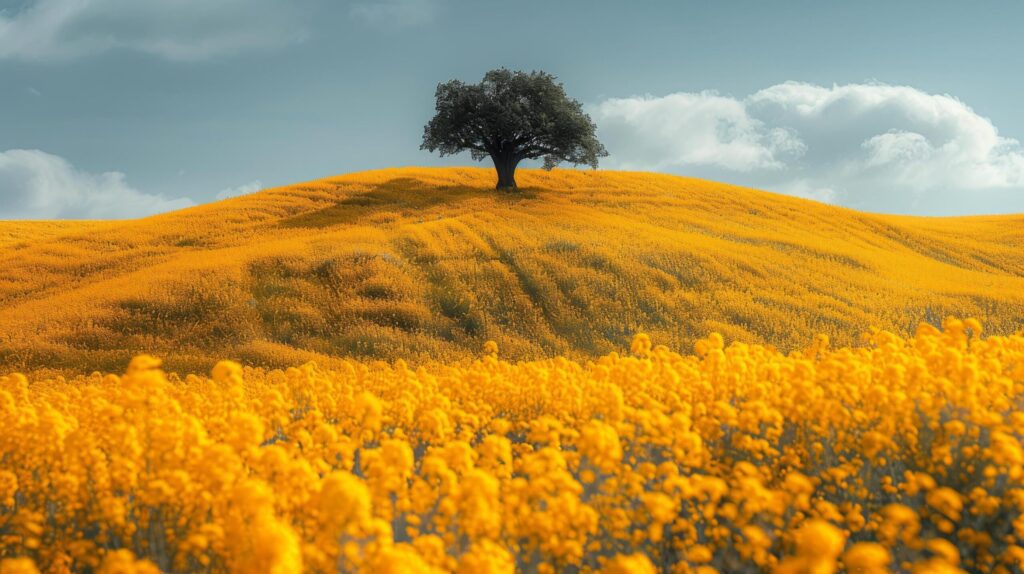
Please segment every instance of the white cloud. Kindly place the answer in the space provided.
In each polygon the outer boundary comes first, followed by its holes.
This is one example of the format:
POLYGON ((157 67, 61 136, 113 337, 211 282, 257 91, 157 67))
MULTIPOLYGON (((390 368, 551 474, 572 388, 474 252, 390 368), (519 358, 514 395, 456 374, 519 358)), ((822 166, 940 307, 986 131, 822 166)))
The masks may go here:
POLYGON ((0 152, 0 219, 56 219, 76 218, 97 219, 138 217, 187 207, 195 204, 188 198, 170 199, 141 192, 127 185, 124 174, 117 172, 94 174, 78 170, 63 158, 37 150, 14 150, 0 152))
POLYGON ((927 93, 911 87, 876 84, 856 84, 827 87, 792 82, 771 86, 741 99, 708 92, 610 99, 590 108, 601 137, 612 154, 606 165, 626 169, 656 169, 716 177, 810 198, 884 211, 953 211, 980 198, 999 198, 1001 209, 1024 210, 1024 149, 1018 140, 1001 136, 993 123, 953 96, 927 93))
POLYGON ((216 199, 221 200, 257 192, 263 189, 262 181, 258 180, 255 180, 236 187, 223 189, 216 194, 216 199))
POLYGON ((924 135, 918 133, 899 131, 893 131, 874 136, 862 143, 862 147, 868 151, 867 166, 872 167, 905 164, 926 161, 934 155, 935 149, 924 135))
POLYGON ((350 15, 368 24, 379 27, 398 28, 405 28, 417 26, 429 23, 434 19, 436 7, 435 0, 374 0, 353 3, 350 8, 350 15))
POLYGON ((785 129, 773 129, 748 114, 745 103, 730 97, 707 91, 699 93, 677 93, 662 97, 649 96, 608 99, 593 109, 603 137, 614 146, 613 162, 625 169, 662 169, 692 165, 714 166, 736 171, 748 171, 756 169, 777 169, 784 166, 782 159, 785 155, 800 156, 805 146, 785 129))
POLYGON ((302 14, 295 3, 276 0, 28 0, 21 9, 0 11, 0 58, 15 58, 33 60, 66 60, 116 49, 144 52, 171 60, 197 60, 257 49, 275 48, 299 41, 305 37, 302 14))

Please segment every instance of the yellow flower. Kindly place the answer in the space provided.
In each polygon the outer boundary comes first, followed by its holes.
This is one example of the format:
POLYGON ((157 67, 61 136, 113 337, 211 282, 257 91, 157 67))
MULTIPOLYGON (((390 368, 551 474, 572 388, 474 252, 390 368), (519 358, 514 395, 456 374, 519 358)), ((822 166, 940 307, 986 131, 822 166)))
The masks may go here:
POLYGON ((592 421, 583 426, 579 443, 579 451, 589 462, 602 471, 608 473, 613 472, 622 459, 622 450, 618 434, 614 428, 599 421, 592 421))
POLYGON ((404 544, 399 544, 392 546, 385 546, 376 553, 369 562, 367 571, 376 574, 440 574, 441 571, 427 564, 412 547, 404 544))
POLYGON ((497 539, 501 530, 500 481, 482 470, 475 469, 468 472, 459 485, 459 493, 458 502, 460 526, 470 540, 487 539, 497 539))
POLYGON ((0 507, 4 506, 13 507, 15 503, 14 497, 18 490, 18 481, 17 477, 14 473, 7 470, 0 470, 0 507))
POLYGON ((513 559, 506 550, 492 542, 484 540, 473 544, 471 548, 459 558, 458 566, 456 570, 457 574, 511 574, 516 571, 513 559))
POLYGON ((39 574, 39 571, 31 558, 10 558, 0 559, 0 574, 39 574))
POLYGON ((604 574, 654 574, 657 572, 654 566, 646 555, 638 553, 629 555, 617 555, 609 560, 601 571, 604 574))
POLYGON ((323 524, 332 526, 331 531, 336 539, 344 529, 357 529, 368 523, 371 518, 371 500, 369 491, 365 484, 357 477, 345 471, 334 471, 322 479, 319 496, 319 507, 320 519, 323 524))
POLYGON ((650 337, 644 333, 635 334, 630 347, 631 353, 638 356, 645 356, 649 354, 651 350, 652 344, 650 337))
POLYGON ((963 503, 960 494, 948 487, 941 487, 930 491, 926 496, 926 501, 928 505, 937 511, 949 520, 956 521, 960 519, 963 503))
POLYGON ((224 384, 241 384, 243 371, 241 365, 232 361, 225 360, 217 363, 212 370, 211 376, 214 381, 224 384))
POLYGON ((122 549, 111 552, 106 555, 103 560, 98 571, 99 574, 160 574, 160 569, 154 564, 147 560, 140 560, 135 557, 131 551, 122 549))
POLYGON ((842 551, 845 543, 845 537, 841 530, 825 521, 815 519, 807 522, 796 532, 796 555, 785 559, 780 565, 777 571, 784 574, 789 573, 830 574, 836 571, 836 560, 842 551))
POLYGON ((796 542, 798 554, 807 557, 816 557, 823 560, 833 559, 841 553, 845 541, 845 537, 840 529, 825 521, 813 520, 801 527, 797 534, 796 542))
POLYGON ((892 560, 890 552, 882 545, 870 542, 861 542, 852 546, 843 556, 843 563, 850 574, 885 574, 889 571, 888 567, 892 560))
POLYGON ((952 565, 958 564, 960 560, 959 550, 953 544, 946 540, 939 538, 935 538, 927 541, 926 545, 926 549, 945 562, 952 565))

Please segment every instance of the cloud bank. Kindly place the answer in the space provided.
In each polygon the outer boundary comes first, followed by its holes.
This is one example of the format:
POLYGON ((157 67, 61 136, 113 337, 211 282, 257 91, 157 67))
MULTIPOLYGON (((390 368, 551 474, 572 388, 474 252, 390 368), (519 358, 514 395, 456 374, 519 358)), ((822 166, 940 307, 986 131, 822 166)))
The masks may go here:
POLYGON ((606 165, 620 169, 672 171, 739 182, 781 192, 867 209, 904 212, 948 211, 978 201, 998 202, 1009 210, 1024 210, 1024 149, 1018 140, 1001 136, 993 123, 953 96, 927 93, 911 87, 876 84, 856 84, 828 87, 791 82, 765 88, 742 99, 711 92, 671 94, 663 97, 643 96, 608 99, 590 108, 602 139, 612 154, 606 165))
POLYGON ((255 180, 248 183, 235 187, 223 189, 216 194, 216 199, 221 200, 257 192, 263 189, 263 183, 259 180, 255 180))
POLYGON ((195 204, 188 198, 171 199, 138 191, 127 184, 124 174, 117 172, 95 174, 78 170, 63 158, 38 150, 14 150, 0 152, 0 219, 111 219, 139 217, 188 207, 195 204))
POLYGON ((30 60, 67 60, 117 49, 141 52, 176 61, 192 61, 258 49, 274 48, 300 41, 306 36, 301 10, 296 3, 277 0, 27 0, 19 9, 0 9, 0 57, 30 60))

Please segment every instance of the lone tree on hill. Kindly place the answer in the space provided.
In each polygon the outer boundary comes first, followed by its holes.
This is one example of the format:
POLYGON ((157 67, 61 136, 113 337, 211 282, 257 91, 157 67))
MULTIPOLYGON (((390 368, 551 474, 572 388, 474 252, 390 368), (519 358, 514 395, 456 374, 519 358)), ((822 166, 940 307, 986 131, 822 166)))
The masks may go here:
POLYGON ((544 169, 550 169, 564 160, 575 165, 586 164, 596 169, 599 158, 608 154, 595 135, 595 125, 577 100, 569 98, 554 76, 538 71, 528 73, 501 68, 486 73, 481 83, 469 85, 455 79, 438 85, 436 92, 436 114, 425 127, 421 149, 439 152, 443 156, 469 150, 474 160, 479 161, 488 156, 492 157, 498 176, 497 189, 514 190, 516 186, 514 175, 516 167, 524 159, 544 159, 544 169))

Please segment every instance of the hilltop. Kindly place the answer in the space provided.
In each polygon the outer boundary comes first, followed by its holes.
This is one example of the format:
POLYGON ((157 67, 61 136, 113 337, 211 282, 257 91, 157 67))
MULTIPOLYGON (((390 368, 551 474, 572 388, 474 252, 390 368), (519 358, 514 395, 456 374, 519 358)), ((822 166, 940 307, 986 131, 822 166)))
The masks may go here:
POLYGON ((660 343, 684 350, 712 330, 729 339, 768 343, 785 350, 804 346, 819 332, 844 345, 872 326, 907 334, 921 321, 936 323, 947 315, 978 317, 991 333, 1012 333, 1024 325, 1024 216, 924 218, 867 214, 791 197, 701 180, 645 173, 564 170, 519 172, 521 194, 495 193, 492 170, 469 168, 405 168, 357 173, 294 185, 138 220, 93 222, 0 222, 0 369, 119 369, 137 352, 162 355, 173 370, 204 370, 223 356, 270 367, 341 357, 419 360, 474 357, 487 339, 496 340, 505 358, 524 359, 558 355, 585 359, 623 348, 635 332, 645 331, 660 343))

